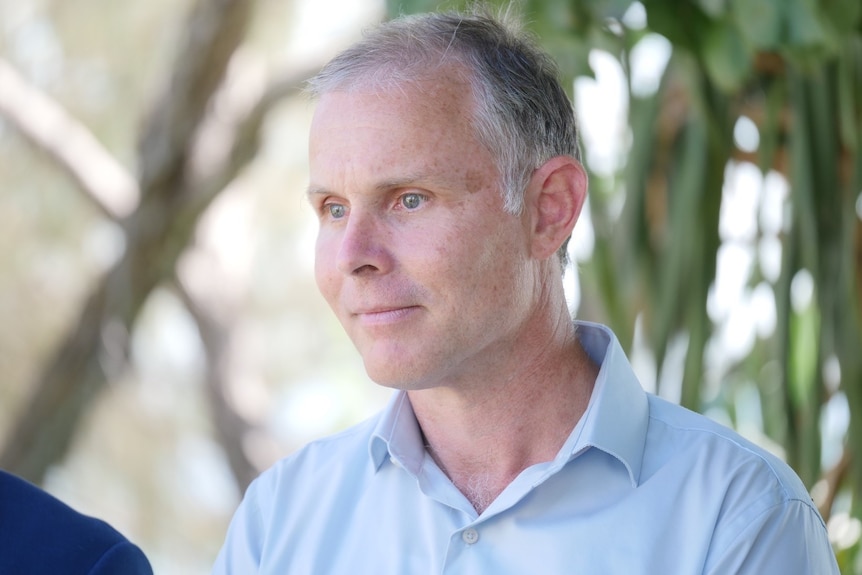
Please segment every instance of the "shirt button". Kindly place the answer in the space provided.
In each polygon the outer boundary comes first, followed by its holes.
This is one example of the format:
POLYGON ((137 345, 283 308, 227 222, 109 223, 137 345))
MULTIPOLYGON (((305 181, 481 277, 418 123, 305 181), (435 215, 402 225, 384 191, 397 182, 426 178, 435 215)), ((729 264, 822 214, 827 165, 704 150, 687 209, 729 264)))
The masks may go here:
POLYGON ((478 530, 471 528, 462 531, 462 540, 469 545, 475 544, 479 538, 478 530))

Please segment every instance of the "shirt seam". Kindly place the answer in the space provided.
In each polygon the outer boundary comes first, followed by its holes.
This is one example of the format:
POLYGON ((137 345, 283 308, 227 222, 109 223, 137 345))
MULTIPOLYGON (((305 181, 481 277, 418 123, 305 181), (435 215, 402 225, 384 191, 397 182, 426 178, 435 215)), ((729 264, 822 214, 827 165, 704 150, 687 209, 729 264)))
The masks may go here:
MULTIPOLYGON (((649 419, 663 424, 670 428, 678 430, 706 434, 737 447, 758 460, 768 468, 770 474, 779 488, 782 495, 782 502, 794 500, 798 500, 805 503, 805 500, 798 497, 794 494, 793 490, 789 489, 781 474, 778 472, 772 462, 763 453, 759 453, 750 447, 732 437, 707 428, 684 426, 678 425, 655 416, 650 409, 649 419)), ((728 430, 737 433, 729 427, 728 430)))
MULTIPOLYGON (((784 507, 786 508, 794 503, 800 504, 812 512, 813 508, 810 502, 804 500, 797 497, 789 497, 787 496, 780 501, 766 507, 754 516, 743 529, 739 530, 715 556, 716 560, 711 562, 714 564, 723 557, 728 551, 734 547, 735 543, 757 526, 761 527, 759 520, 776 509, 784 507)), ((712 569, 711 565, 705 565, 705 568, 712 569)), ((710 552, 708 557, 714 555, 710 552)), ((820 518, 819 513, 815 515, 820 518)), ((769 494, 764 494, 764 498, 769 494)), ((710 572, 705 569, 705 573, 710 572)))

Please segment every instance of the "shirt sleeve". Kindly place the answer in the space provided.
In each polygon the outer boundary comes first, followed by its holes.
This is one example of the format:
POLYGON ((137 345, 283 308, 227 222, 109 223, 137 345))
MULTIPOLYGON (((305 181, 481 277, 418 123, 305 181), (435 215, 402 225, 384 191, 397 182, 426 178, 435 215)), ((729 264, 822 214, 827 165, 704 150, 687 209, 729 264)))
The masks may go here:
POLYGON ((123 541, 111 547, 99 560, 89 572, 89 575, 154 575, 151 566, 141 549, 128 541, 123 541))
POLYGON ((784 575, 839 575, 839 570, 823 521, 811 505, 796 498, 768 508, 744 527, 725 549, 717 551, 717 555, 708 557, 704 575, 723 575, 727 574, 750 575, 761 575, 765 573, 780 573, 784 575))
POLYGON ((259 572, 261 560, 261 547, 265 538, 263 523, 257 498, 257 491, 260 479, 252 483, 230 523, 224 543, 216 559, 211 572, 212 575, 253 575, 259 572))

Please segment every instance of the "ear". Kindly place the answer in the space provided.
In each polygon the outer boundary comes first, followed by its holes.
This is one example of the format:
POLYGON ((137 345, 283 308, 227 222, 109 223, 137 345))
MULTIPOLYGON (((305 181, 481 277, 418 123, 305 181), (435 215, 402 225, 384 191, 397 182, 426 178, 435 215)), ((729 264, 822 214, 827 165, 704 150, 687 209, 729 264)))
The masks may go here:
POLYGON ((547 161, 534 172, 528 185, 525 197, 526 207, 531 217, 530 223, 532 232, 531 253, 535 258, 544 260, 554 255, 566 239, 570 236, 577 221, 586 198, 587 186, 587 177, 584 169, 578 161, 568 156, 557 156, 547 161))

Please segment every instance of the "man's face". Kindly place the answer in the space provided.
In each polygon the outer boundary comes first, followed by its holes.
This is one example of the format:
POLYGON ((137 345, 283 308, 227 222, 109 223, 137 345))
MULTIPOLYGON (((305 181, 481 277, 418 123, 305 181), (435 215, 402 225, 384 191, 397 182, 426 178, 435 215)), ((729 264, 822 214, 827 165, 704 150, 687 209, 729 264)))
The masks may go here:
POLYGON ((504 212, 496 165, 488 151, 477 141, 468 122, 472 101, 468 85, 450 75, 430 78, 419 84, 377 92, 358 90, 325 94, 318 104, 310 134, 310 200, 320 219, 315 272, 318 286, 363 358, 369 376, 380 384, 403 389, 418 389, 462 383, 488 372, 511 349, 528 313, 536 279, 529 258, 529 226, 526 218, 504 212))

